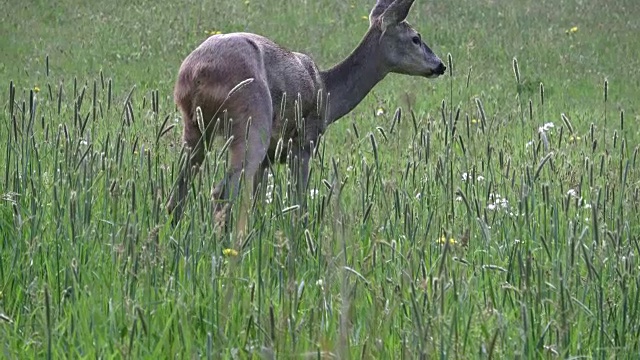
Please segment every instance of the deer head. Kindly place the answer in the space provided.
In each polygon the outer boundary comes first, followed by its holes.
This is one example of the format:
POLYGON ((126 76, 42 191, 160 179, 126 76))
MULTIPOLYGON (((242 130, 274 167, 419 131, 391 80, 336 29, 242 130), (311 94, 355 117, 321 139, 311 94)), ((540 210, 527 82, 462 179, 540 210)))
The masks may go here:
POLYGON ((438 56, 423 42, 420 34, 405 20, 414 0, 378 0, 369 17, 370 23, 370 31, 379 36, 378 40, 381 58, 379 60, 390 72, 415 76, 421 76, 431 78, 444 74, 446 67, 438 56))

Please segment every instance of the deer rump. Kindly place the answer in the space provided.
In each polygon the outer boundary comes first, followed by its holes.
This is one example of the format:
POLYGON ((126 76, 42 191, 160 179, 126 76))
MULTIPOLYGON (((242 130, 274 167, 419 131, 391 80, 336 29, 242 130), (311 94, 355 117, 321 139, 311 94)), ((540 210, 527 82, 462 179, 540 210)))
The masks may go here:
POLYGON ((285 150, 279 159, 274 159, 277 142, 281 137, 286 145, 290 138, 294 145, 304 147, 311 142, 315 142, 326 126, 325 122, 320 113, 323 89, 320 72, 311 58, 304 54, 289 51, 263 36, 249 33, 234 33, 211 36, 190 54, 182 63, 174 92, 174 99, 182 113, 185 126, 183 138, 188 145, 193 145, 192 139, 201 137, 201 126, 208 130, 207 141, 211 141, 213 136, 233 135, 236 142, 245 137, 247 122, 251 119, 251 131, 261 132, 257 146, 266 147, 270 162, 284 162, 285 150), (196 107, 201 107, 203 123, 199 126, 196 119, 196 107), (254 80, 234 90, 239 84, 249 79, 254 80), (213 129, 218 118, 220 122, 215 135, 213 129), (300 123, 304 118, 304 128, 300 123))
POLYGON ((243 169, 248 181, 253 181, 253 192, 257 190, 265 170, 274 162, 283 162, 288 158, 298 164, 294 182, 298 188, 297 194, 301 194, 308 178, 308 164, 313 145, 326 127, 319 110, 322 106, 322 81, 320 73, 312 59, 306 55, 288 51, 266 38, 255 34, 245 33, 212 35, 190 54, 182 63, 174 91, 174 99, 183 117, 183 140, 190 154, 186 165, 178 176, 177 193, 172 195, 168 205, 170 213, 177 209, 174 225, 182 214, 182 203, 187 194, 189 175, 201 165, 208 146, 216 135, 233 138, 229 144, 230 166, 223 180, 212 191, 213 200, 217 202, 216 211, 224 209, 224 201, 234 199, 240 191, 240 179, 243 169), (283 138, 280 154, 276 154, 277 143, 283 138))

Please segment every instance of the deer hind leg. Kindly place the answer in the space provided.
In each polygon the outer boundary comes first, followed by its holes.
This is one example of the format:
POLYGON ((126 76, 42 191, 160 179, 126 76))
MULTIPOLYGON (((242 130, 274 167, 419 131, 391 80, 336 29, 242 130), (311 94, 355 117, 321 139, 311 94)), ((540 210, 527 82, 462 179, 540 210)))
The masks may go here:
POLYGON ((175 225, 180 219, 184 210, 184 204, 191 178, 196 174, 204 158, 205 150, 205 143, 200 130, 195 122, 185 118, 184 125, 183 140, 186 150, 186 162, 180 164, 179 173, 177 179, 176 186, 168 202, 167 207, 170 214, 173 214, 173 224, 175 225))
MULTIPOLYGON (((230 160, 229 169, 224 179, 216 185, 212 192, 212 199, 216 204, 216 212, 225 211, 225 204, 234 202, 241 192, 241 179, 244 172, 244 178, 255 181, 259 171, 264 171, 263 167, 271 138, 272 118, 272 107, 268 90, 265 85, 263 90, 254 92, 249 97, 244 99, 240 110, 230 112, 230 116, 235 119, 231 132, 234 137, 229 149, 230 153, 230 160), (247 121, 251 121, 248 127, 247 121)), ((226 206, 225 222, 227 223, 230 207, 226 206)))

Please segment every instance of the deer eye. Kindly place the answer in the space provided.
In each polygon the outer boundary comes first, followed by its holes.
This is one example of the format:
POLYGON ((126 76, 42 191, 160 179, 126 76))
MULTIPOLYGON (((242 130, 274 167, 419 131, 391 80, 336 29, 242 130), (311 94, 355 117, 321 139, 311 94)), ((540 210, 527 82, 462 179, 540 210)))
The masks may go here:
POLYGON ((412 37, 412 42, 417 45, 420 45, 421 43, 421 39, 419 35, 412 37))

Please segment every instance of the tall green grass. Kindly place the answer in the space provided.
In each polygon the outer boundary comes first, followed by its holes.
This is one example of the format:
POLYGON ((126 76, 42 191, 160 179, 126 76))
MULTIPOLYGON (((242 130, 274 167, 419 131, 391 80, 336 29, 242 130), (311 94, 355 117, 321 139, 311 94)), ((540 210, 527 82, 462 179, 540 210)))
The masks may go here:
POLYGON ((171 97, 171 86, 181 58, 210 31, 250 30, 267 34, 294 49, 308 49, 325 65, 344 56, 364 32, 369 4, 319 2, 286 7, 279 1, 191 5, 175 1, 155 8, 133 3, 95 4, 85 7, 62 1, 56 9, 39 3, 40 12, 21 7, 3 26, 11 35, 2 57, 0 180, 0 350, 6 358, 195 358, 557 358, 633 358, 640 346, 638 174, 637 76, 627 71, 638 59, 623 56, 638 48, 637 40, 626 32, 635 29, 633 4, 621 0, 607 4, 566 2, 553 9, 550 2, 418 2, 410 19, 449 66, 448 75, 435 81, 391 75, 351 114, 327 130, 312 164, 307 224, 297 218, 285 167, 275 167, 264 196, 249 205, 249 232, 224 235, 215 227, 210 200, 211 188, 224 172, 227 154, 215 145, 192 186, 183 220, 174 228, 164 206, 180 164, 180 122, 171 97), (597 30, 600 22, 610 28, 616 43, 597 30), (290 31, 306 26, 314 31, 290 31))

